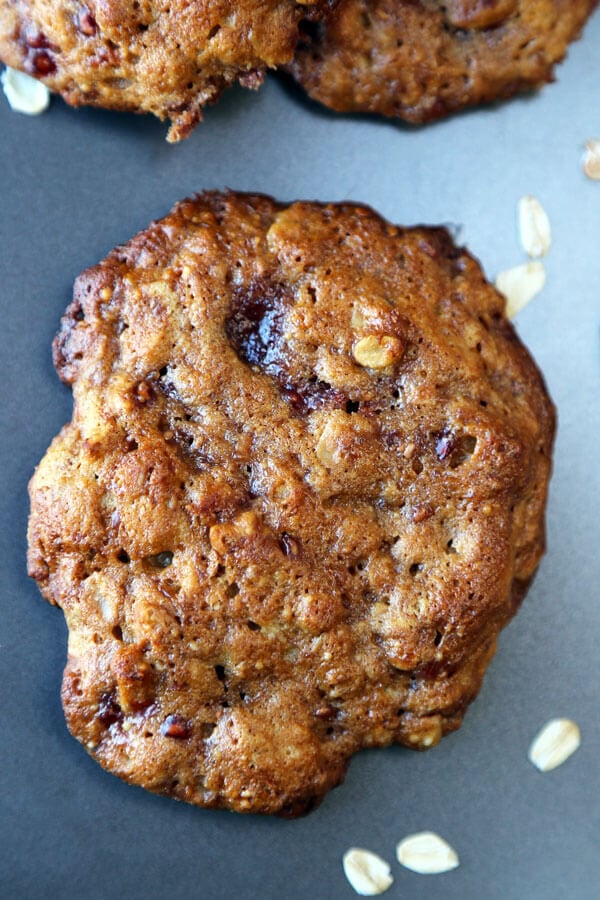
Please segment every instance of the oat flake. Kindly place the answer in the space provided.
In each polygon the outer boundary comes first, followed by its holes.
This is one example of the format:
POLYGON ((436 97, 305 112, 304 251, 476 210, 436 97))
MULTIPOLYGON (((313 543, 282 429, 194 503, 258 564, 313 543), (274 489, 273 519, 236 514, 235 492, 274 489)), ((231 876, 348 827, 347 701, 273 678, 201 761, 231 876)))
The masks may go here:
POLYGON ((519 230, 522 247, 530 258, 538 258, 546 255, 551 245, 551 228, 549 219, 546 212, 537 198, 531 195, 526 195, 520 199, 518 207, 519 230))
POLYGON ((459 866, 459 859, 455 850, 440 836, 430 831, 425 831, 407 836, 397 845, 396 852, 398 861, 405 867, 420 874, 437 874, 449 871, 459 866))
POLYGON ((498 274, 494 286, 507 298, 506 314, 508 318, 514 318, 520 310, 524 308, 544 287, 546 279, 546 274, 542 263, 538 259, 506 270, 498 274))
POLYGON ((50 101, 50 92, 44 84, 31 76, 11 68, 7 67, 0 76, 3 91, 12 110, 30 115, 38 115, 46 110, 50 101))
POLYGON ((529 760, 542 772, 549 771, 559 766, 569 758, 580 747, 580 729, 576 723, 568 719, 552 719, 538 733, 531 745, 529 751, 529 760))
POLYGON ((586 141, 583 159, 583 169, 586 176, 593 180, 600 180, 600 139, 594 138, 586 141))
POLYGON ((343 855, 343 868, 347 879, 355 891, 362 896, 373 896, 385 892, 393 882, 390 867, 382 858, 370 851, 360 848, 351 848, 343 855))

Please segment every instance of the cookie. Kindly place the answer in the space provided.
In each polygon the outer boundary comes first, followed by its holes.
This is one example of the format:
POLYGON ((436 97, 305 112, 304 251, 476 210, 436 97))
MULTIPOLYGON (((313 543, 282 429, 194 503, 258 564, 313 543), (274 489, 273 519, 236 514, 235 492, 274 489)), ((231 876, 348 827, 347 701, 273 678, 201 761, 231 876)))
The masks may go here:
POLYGON ((245 87, 257 88, 262 82, 265 69, 290 61, 297 41, 300 20, 319 14, 328 0, 266 0, 265 4, 251 0, 211 2, 207 0, 168 0, 146 0, 124 3, 117 0, 31 0, 0 0, 0 61, 40 79, 73 106, 86 105, 148 113, 172 120, 167 140, 176 141, 188 135, 201 118, 203 105, 214 102, 225 88, 238 81, 245 87))
POLYGON ((553 67, 564 57, 569 43, 577 37, 598 0, 445 0, 343 0, 324 22, 307 28, 290 70, 312 98, 337 111, 373 112, 419 124, 475 104, 504 99, 522 91, 533 90, 552 80, 553 67))
POLYGON ((47 599, 63 609, 70 632, 62 698, 69 728, 101 765, 128 781, 202 806, 294 816, 307 810, 343 779, 350 756, 360 749, 397 743, 422 750, 457 728, 478 691, 499 631, 519 606, 544 549, 544 517, 555 416, 540 374, 504 314, 505 300, 486 280, 477 262, 442 229, 394 227, 365 206, 300 203, 284 206, 264 196, 208 193, 179 203, 172 212, 79 277, 54 347, 57 372, 74 390, 74 417, 55 439, 30 483, 29 570, 47 599))

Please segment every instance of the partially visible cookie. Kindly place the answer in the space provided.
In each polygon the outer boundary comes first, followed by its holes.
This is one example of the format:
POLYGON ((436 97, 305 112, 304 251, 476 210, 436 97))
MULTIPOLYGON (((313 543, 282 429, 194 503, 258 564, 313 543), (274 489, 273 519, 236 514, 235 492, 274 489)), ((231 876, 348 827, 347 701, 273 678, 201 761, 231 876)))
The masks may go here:
POLYGON ((191 0, 84 0, 0 0, 0 61, 36 77, 74 106, 88 105, 153 114, 172 121, 168 137, 172 142, 185 137, 202 117, 202 106, 215 101, 223 90, 237 81, 251 89, 260 86, 265 69, 290 62, 297 41, 299 21, 321 13, 328 0, 238 0, 191 0))
POLYGON ((507 98, 519 92, 539 87, 552 79, 553 68, 564 56, 569 43, 577 37, 598 0, 412 0, 343 0, 324 22, 307 28, 290 70, 312 98, 335 110, 372 112, 420 124, 472 105, 507 98))
POLYGON ((500 630, 518 608, 544 549, 544 514, 555 418, 542 379, 504 314, 505 300, 485 279, 477 262, 440 228, 396 228, 364 206, 300 203, 284 206, 262 196, 227 193, 189 199, 80 277, 55 345, 55 366, 74 392, 73 419, 56 438, 32 479, 28 569, 49 601, 63 608, 70 633, 62 699, 70 730, 103 766, 130 782, 204 806, 293 815, 305 811, 342 779, 350 756, 359 749, 396 743, 427 749, 457 727, 477 693, 500 630))

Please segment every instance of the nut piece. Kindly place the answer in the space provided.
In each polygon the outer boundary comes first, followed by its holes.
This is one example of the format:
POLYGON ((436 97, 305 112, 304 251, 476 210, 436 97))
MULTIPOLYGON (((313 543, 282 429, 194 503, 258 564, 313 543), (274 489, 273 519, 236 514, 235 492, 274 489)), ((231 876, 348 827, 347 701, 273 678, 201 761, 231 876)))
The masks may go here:
POLYGON ((209 542, 218 555, 226 555, 238 544, 244 540, 258 534, 260 530, 260 520, 254 511, 248 510, 239 514, 236 518, 210 527, 209 532, 209 542))
POLYGON ((593 180, 600 180, 600 139, 594 139, 587 140, 585 145, 585 149, 583 157, 583 169, 586 176, 593 180))
POLYGON ((546 279, 546 275, 543 265, 540 261, 531 261, 531 262, 511 268, 499 273, 495 281, 496 289, 504 295, 507 301, 506 314, 508 318, 514 318, 520 310, 524 308, 544 287, 546 279))
POLYGON ((47 109, 50 99, 50 93, 47 87, 41 82, 22 72, 7 67, 0 77, 4 93, 12 110, 30 115, 38 115, 47 109))
POLYGON ((542 772, 550 771, 565 762, 580 746, 580 729, 576 723, 568 719, 552 719, 539 732, 530 747, 528 755, 530 761, 542 772))
POLYGON ((519 229, 522 246, 529 257, 534 258, 545 256, 551 245, 551 228, 549 219, 540 202, 533 195, 526 195, 520 199, 518 207, 519 229))
POLYGON ((404 348, 402 342, 394 336, 382 335, 369 335, 358 340, 353 349, 353 356, 357 363, 365 368, 379 369, 387 367, 401 358, 404 348))
POLYGON ((324 466, 331 469, 340 461, 341 451, 339 437, 339 429, 334 421, 331 421, 326 423, 315 449, 317 457, 324 466))
POLYGON ((449 871, 459 866, 459 858, 455 851, 444 839, 432 832, 426 831, 405 837, 397 846, 396 851, 397 858, 400 864, 409 869, 420 874, 436 874, 449 871))
POLYGON ((393 883, 390 867, 381 857, 367 850, 359 848, 351 848, 343 855, 343 866, 344 872, 350 884, 357 893, 363 896, 373 896, 385 892, 393 883))
POLYGON ((355 468, 363 462, 373 445, 372 441, 375 433, 374 425, 369 419, 359 413, 354 414, 348 422, 348 415, 335 411, 324 426, 315 449, 317 457, 324 466, 329 469, 334 469, 338 466, 343 465, 347 475, 348 467, 355 468))

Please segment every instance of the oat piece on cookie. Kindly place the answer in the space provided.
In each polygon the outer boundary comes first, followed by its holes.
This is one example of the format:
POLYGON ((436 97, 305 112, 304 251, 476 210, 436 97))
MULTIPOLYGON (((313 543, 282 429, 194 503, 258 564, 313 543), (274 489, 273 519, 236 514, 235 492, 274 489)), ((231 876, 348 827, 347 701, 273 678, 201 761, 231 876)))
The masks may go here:
POLYGON ((265 69, 290 62, 297 42, 299 21, 321 14, 328 0, 266 0, 262 3, 255 0, 190 0, 124 0, 0 0, 0 61, 36 77, 74 106, 88 105, 153 114, 172 121, 168 139, 174 141, 186 137, 202 116, 202 107, 215 101, 224 89, 238 81, 251 89, 261 85, 265 69))
POLYGON ((62 608, 71 634, 62 697, 70 730, 104 767, 131 782, 203 806, 292 815, 306 811, 342 780, 351 754, 362 748, 396 743, 427 749, 457 727, 478 690, 501 628, 516 611, 542 554, 554 415, 540 374, 505 316, 503 297, 487 282, 477 262, 440 228, 399 228, 360 205, 279 204, 264 196, 208 193, 185 202, 80 277, 55 344, 55 366, 74 394, 73 419, 55 439, 30 483, 29 569, 47 599, 62 608))
POLYGON ((472 105, 508 98, 516 93, 540 87, 552 79, 553 67, 564 57, 569 43, 577 37, 598 0, 396 0, 343 0, 324 22, 307 28, 290 70, 312 98, 337 111, 372 112, 420 124, 472 105))

